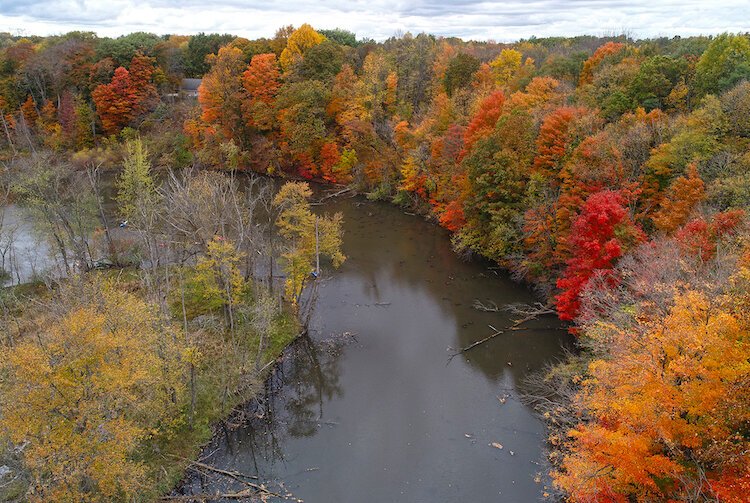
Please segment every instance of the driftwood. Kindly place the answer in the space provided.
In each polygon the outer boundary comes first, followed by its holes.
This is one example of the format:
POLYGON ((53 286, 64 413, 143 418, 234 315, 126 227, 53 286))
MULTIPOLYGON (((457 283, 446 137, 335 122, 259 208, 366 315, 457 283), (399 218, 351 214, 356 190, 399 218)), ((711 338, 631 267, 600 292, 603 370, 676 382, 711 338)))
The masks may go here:
POLYGON ((269 490, 261 485, 251 482, 245 479, 259 480, 257 476, 253 476, 234 471, 223 470, 197 461, 193 461, 177 456, 171 456, 178 459, 189 462, 189 467, 200 470, 204 470, 228 477, 246 486, 246 489, 236 493, 216 494, 202 494, 179 496, 165 496, 160 499, 164 501, 206 501, 222 499, 242 499, 251 497, 257 495, 271 496, 283 499, 290 499, 290 496, 285 496, 269 490))
POLYGON ((242 491, 234 493, 217 493, 213 494, 207 493, 201 493, 192 495, 170 496, 165 496, 161 498, 161 501, 181 502, 202 502, 215 501, 225 499, 229 499, 238 500, 252 498, 259 493, 249 488, 242 491))
POLYGON ((315 204, 318 205, 329 199, 331 199, 346 193, 354 191, 353 187, 347 187, 345 188, 340 190, 333 193, 327 195, 318 200, 315 204))
MULTIPOLYGON (((551 302, 546 305, 538 303, 534 306, 507 305, 502 309, 519 314, 525 314, 526 316, 516 320, 510 325, 504 329, 500 330, 491 325, 487 325, 494 333, 482 339, 462 348, 457 352, 450 356, 449 362, 455 357, 483 344, 508 331, 514 331, 525 330, 526 328, 520 326, 525 323, 533 320, 542 315, 554 313, 551 302)), ((487 305, 476 299, 474 303, 474 308, 480 310, 490 312, 496 312, 502 310, 493 302, 487 305)))

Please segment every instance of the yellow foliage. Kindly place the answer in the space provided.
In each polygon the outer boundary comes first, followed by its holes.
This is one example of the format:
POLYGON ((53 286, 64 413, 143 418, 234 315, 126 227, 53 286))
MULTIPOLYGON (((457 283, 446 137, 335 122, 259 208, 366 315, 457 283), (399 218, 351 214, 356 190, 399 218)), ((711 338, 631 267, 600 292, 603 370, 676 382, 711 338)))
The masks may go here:
POLYGON ((518 51, 513 49, 503 49, 500 55, 489 64, 495 75, 496 83, 501 86, 507 85, 521 67, 522 54, 518 51))
POLYGON ((175 401, 182 391, 179 381, 180 344, 170 328, 161 324, 158 313, 143 301, 106 284, 100 291, 93 292, 96 303, 73 305, 58 319, 4 352, 2 368, 7 377, 2 384, 0 426, 12 441, 19 444, 25 442, 24 460, 33 477, 29 498, 33 501, 130 501, 143 489, 146 476, 144 466, 132 457, 139 444, 152 434, 156 425, 176 414, 175 401))
POLYGON ((313 194, 306 182, 288 182, 281 187, 274 200, 274 206, 280 211, 276 223, 281 236, 285 238, 288 244, 287 250, 283 254, 285 272, 287 276, 285 291, 287 298, 294 303, 298 303, 306 282, 314 268, 316 256, 316 219, 317 221, 317 248, 321 256, 326 256, 331 260, 334 267, 339 267, 346 258, 341 251, 343 216, 339 213, 334 215, 321 217, 313 214, 308 200, 313 194))
POLYGON ((309 24, 303 24, 289 36, 286 47, 282 52, 280 58, 280 63, 283 70, 288 71, 298 62, 303 58, 305 53, 311 48, 323 42, 327 38, 314 30, 309 24))

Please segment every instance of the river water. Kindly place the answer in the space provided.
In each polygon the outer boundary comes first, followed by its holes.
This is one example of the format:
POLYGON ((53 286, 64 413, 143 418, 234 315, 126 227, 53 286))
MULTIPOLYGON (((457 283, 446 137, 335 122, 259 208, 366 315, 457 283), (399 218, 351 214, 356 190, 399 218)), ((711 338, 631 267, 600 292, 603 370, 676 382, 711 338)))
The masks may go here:
MULTIPOLYGON (((416 217, 406 215, 391 205, 354 198, 327 202, 323 211, 344 213, 346 263, 323 282, 310 336, 294 345, 270 381, 265 398, 247 407, 254 421, 216 437, 203 454, 205 464, 259 476, 261 480, 280 483, 295 496, 309 503, 362 502, 530 502, 540 500, 544 482, 543 452, 545 432, 542 422, 518 398, 525 376, 560 356, 570 340, 552 316, 530 323, 527 330, 504 333, 489 342, 449 361, 452 352, 492 333, 488 324, 501 329, 512 322, 510 314, 479 312, 471 306, 475 299, 503 304, 535 301, 529 291, 481 261, 462 261, 452 252, 447 232, 416 217)), ((182 489, 201 493, 241 489, 219 476, 192 480, 182 489)))

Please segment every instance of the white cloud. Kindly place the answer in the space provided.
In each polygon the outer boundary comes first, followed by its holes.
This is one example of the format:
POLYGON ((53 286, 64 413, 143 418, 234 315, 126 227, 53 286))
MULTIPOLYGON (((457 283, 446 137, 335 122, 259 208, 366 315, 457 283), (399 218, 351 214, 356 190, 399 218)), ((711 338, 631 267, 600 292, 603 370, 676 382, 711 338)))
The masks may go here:
POLYGON ((319 28, 341 27, 355 32, 360 36, 382 40, 400 31, 427 32, 438 35, 509 41, 532 36, 545 36, 612 33, 625 30, 635 36, 712 34, 727 31, 750 31, 750 4, 744 0, 718 0, 711 2, 700 0, 612 0, 521 0, 499 1, 463 0, 423 0, 413 1, 391 0, 288 0, 284 2, 261 2, 254 0, 220 0, 211 2, 190 0, 0 0, 0 31, 45 35, 77 30, 96 31, 99 35, 115 36, 135 31, 146 31, 161 34, 173 33, 226 32, 252 38, 272 35, 278 26, 308 22, 319 28))

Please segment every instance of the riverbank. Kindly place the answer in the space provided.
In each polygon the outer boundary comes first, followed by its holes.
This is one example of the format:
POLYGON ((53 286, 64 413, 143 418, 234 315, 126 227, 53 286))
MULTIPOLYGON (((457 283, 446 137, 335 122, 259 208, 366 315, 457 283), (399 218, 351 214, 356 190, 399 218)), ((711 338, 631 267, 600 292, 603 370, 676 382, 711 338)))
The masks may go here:
MULTIPOLYGON (((256 354, 260 336, 239 320, 235 329, 244 336, 231 337, 227 330, 221 330, 220 313, 206 313, 189 320, 188 330, 192 340, 188 348, 193 354, 183 353, 181 357, 187 380, 188 362, 194 364, 196 394, 192 408, 188 391, 179 394, 175 404, 177 416, 168 418, 170 423, 154 424, 153 430, 135 450, 130 460, 144 471, 145 475, 138 490, 140 501, 152 501, 169 492, 183 476, 187 467, 235 408, 250 401, 263 386, 273 364, 287 345, 297 338, 300 328, 293 313, 286 307, 274 314, 266 339, 266 345, 257 362, 247 357, 256 354)), ((0 290, 0 303, 3 309, 4 347, 2 354, 6 357, 30 338, 52 329, 53 321, 45 311, 44 306, 63 306, 66 301, 57 298, 60 290, 70 292, 76 282, 111 286, 115 291, 134 296, 148 303, 147 293, 137 271, 132 269, 111 269, 86 273, 82 276, 62 281, 52 289, 41 283, 27 283, 0 290)), ((8 469, 3 472, 4 485, 0 488, 0 501, 13 501, 21 497, 38 481, 23 467, 21 450, 9 446, 0 456, 0 464, 8 469)), ((251 309, 253 305, 251 295, 236 307, 251 309)), ((172 323, 180 325, 182 321, 173 315, 172 323)))
MULTIPOLYGON (((238 471, 284 487, 304 501, 453 501, 463 498, 475 501, 527 501, 536 499, 544 489, 543 467, 546 430, 536 414, 519 400, 527 376, 562 356, 571 339, 550 316, 532 321, 524 331, 512 331, 461 357, 448 361, 454 351, 491 333, 488 325, 503 327, 513 322, 511 313, 477 311, 472 305, 475 299, 502 304, 535 301, 534 294, 482 260, 462 260, 452 251, 447 231, 403 212, 393 205, 357 197, 325 201, 325 210, 343 212, 345 239, 343 249, 348 258, 335 275, 321 285, 318 307, 311 323, 310 337, 291 346, 261 397, 262 408, 251 404, 243 415, 253 420, 229 432, 219 431, 201 455, 201 462, 226 471, 238 471)), ((192 477, 181 493, 237 492, 244 486, 219 474, 192 477)))

